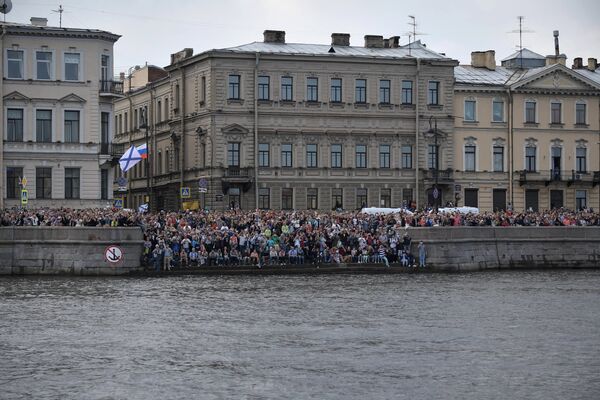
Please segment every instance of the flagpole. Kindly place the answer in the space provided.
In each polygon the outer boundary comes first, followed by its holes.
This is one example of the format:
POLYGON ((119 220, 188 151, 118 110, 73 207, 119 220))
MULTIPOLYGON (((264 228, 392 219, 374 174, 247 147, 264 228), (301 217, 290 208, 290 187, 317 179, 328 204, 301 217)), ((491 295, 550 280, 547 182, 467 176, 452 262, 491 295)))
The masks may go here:
POLYGON ((147 187, 146 187, 148 211, 152 212, 151 202, 152 200, 152 186, 150 180, 150 164, 149 160, 150 154, 148 129, 148 123, 146 111, 145 109, 142 109, 144 114, 143 123, 143 127, 145 130, 146 158, 145 156, 146 183, 147 187))

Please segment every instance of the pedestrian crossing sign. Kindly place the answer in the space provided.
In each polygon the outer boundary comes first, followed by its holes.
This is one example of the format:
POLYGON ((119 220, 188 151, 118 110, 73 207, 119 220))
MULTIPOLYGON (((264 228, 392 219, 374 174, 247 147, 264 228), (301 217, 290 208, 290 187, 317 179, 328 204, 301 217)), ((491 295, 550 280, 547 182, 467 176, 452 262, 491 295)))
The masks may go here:
POLYGON ((123 208, 123 199, 121 198, 115 198, 114 201, 114 208, 123 208))
POLYGON ((24 189, 22 189, 21 192, 21 203, 22 205, 26 205, 28 202, 28 190, 24 189))
POLYGON ((182 187, 181 186, 180 191, 181 198, 189 198, 191 197, 190 192, 190 188, 188 187, 182 187))

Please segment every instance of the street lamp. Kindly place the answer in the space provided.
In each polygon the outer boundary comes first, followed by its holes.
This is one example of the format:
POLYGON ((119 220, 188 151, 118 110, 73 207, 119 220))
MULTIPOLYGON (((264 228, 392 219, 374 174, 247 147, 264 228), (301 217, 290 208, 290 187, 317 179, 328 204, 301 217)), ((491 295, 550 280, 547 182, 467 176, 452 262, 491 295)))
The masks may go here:
POLYGON ((153 192, 152 194, 153 188, 150 181, 150 164, 149 159, 150 155, 149 142, 149 135, 148 118, 146 108, 141 108, 142 118, 142 123, 139 127, 144 129, 145 131, 146 157, 144 161, 145 162, 146 178, 146 182, 147 204, 147 208, 150 213, 152 210, 151 204, 153 192))
POLYGON ((434 167, 434 187, 433 191, 434 205, 436 211, 437 211, 440 194, 438 186, 439 162, 439 149, 437 139, 438 139, 437 124, 437 118, 433 116, 429 116, 429 124, 430 128, 428 133, 434 135, 434 146, 435 150, 434 167), (433 130, 432 128, 432 119, 434 120, 433 130))

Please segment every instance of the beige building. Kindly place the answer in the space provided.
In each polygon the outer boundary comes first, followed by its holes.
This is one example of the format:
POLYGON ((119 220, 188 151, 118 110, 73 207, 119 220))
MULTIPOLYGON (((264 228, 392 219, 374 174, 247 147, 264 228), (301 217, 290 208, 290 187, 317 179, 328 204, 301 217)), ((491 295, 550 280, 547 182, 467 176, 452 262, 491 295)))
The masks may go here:
POLYGON ((365 205, 398 207, 412 202, 422 205, 433 200, 433 187, 437 180, 440 203, 453 196, 454 143, 453 138, 453 84, 456 61, 428 49, 419 42, 400 47, 398 37, 365 36, 365 47, 350 46, 348 34, 332 34, 331 45, 285 43, 285 31, 264 31, 264 41, 192 55, 191 48, 172 55, 167 77, 152 81, 115 102, 117 141, 127 146, 145 142, 147 125, 150 162, 148 172, 142 164, 126 173, 127 185, 114 196, 124 196, 128 207, 138 206, 151 194, 151 207, 160 209, 198 206, 219 209, 231 207, 285 209, 354 209, 365 205), (437 165, 443 172, 436 174, 431 170, 437 165), (140 116, 146 114, 148 123, 140 116))
POLYGON ((29 207, 61 206, 78 208, 105 206, 112 203, 112 184, 111 153, 113 110, 112 100, 121 94, 121 82, 113 82, 113 46, 120 36, 101 30, 49 27, 45 18, 31 18, 31 24, 0 23, 3 32, 0 37, 3 80, 1 86, 2 142, 0 146, 2 194, 0 208, 21 205, 22 189, 27 190, 29 207))
POLYGON ((525 49, 504 59, 501 66, 496 65, 494 51, 473 52, 471 65, 462 65, 455 68, 454 106, 455 112, 454 145, 455 163, 454 167, 455 195, 460 205, 476 206, 484 210, 505 209, 510 205, 516 210, 533 209, 600 207, 600 114, 600 72, 595 59, 590 58, 584 67, 580 58, 576 58, 572 69, 565 66, 566 55, 557 54, 545 57, 525 49))

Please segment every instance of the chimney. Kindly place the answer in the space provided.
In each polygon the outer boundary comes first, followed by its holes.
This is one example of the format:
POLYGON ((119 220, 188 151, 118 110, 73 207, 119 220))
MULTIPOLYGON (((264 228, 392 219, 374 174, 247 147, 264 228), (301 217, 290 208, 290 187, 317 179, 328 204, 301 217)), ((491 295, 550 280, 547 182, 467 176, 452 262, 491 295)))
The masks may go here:
POLYGON ((125 72, 120 72, 119 75, 119 79, 121 82, 125 81, 125 72))
POLYGON ((264 38, 264 43, 278 43, 285 44, 285 31, 270 30, 266 30, 263 32, 264 38))
POLYGON ((350 34, 344 33, 332 33, 331 36, 331 45, 334 46, 349 46, 350 44, 350 34))
POLYGON ((555 44, 555 55, 557 58, 560 54, 559 47, 559 41, 558 36, 559 38, 559 32, 558 30, 554 30, 553 33, 555 44))
POLYGON ((583 68, 583 64, 582 59, 581 57, 575 57, 573 61, 572 69, 579 69, 583 68))
POLYGON ((398 48, 399 46, 400 36, 393 36, 388 39, 389 47, 392 48, 398 48))
POLYGON ((486 51, 476 51, 471 53, 471 66, 478 68, 486 68, 490 70, 495 70, 496 66, 495 57, 495 50, 488 50, 486 51))
POLYGON ((31 17, 30 20, 31 25, 42 27, 46 27, 47 25, 47 18, 37 17, 31 17))
POLYGON ((588 58, 588 70, 593 71, 595 71, 598 67, 597 59, 595 58, 588 58))
POLYGON ((566 61, 567 57, 564 53, 559 55, 550 55, 546 56, 546 66, 557 64, 566 65, 566 61))
POLYGON ((384 47, 384 43, 383 36, 377 35, 365 35, 364 37, 365 43, 364 47, 369 48, 382 48, 384 47))

